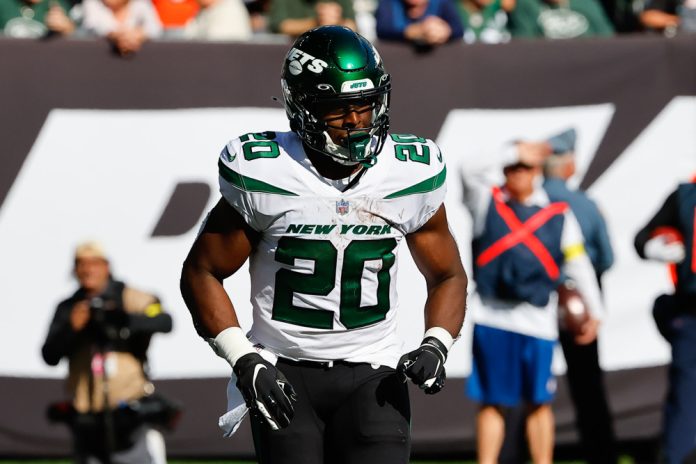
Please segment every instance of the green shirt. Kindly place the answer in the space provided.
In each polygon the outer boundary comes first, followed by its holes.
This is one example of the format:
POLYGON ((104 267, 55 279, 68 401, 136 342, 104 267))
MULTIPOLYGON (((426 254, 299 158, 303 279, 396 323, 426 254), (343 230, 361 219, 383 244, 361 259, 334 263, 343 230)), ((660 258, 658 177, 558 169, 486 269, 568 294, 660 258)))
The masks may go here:
POLYGON ((41 37, 46 34, 47 29, 44 23, 44 18, 52 5, 57 4, 67 13, 70 8, 65 0, 42 0, 35 4, 28 1, 20 0, 0 0, 0 33, 7 36, 19 38, 36 38, 41 37))
POLYGON ((478 42, 493 43, 507 42, 510 38, 510 34, 507 28, 507 13, 502 9, 501 0, 494 0, 484 6, 477 12, 471 12, 465 7, 461 1, 455 2, 464 26, 464 41, 468 43, 478 42))
POLYGON ((529 38, 540 37, 555 39, 582 37, 614 36, 614 29, 601 6, 597 0, 565 0, 558 4, 545 2, 541 0, 517 0, 516 8, 509 14, 509 29, 514 37, 525 37, 529 38))
MULTIPOLYGON (((313 18, 316 16, 315 9, 315 5, 326 0, 284 0, 280 1, 272 1, 269 13, 269 25, 271 31, 277 33, 281 22, 286 19, 294 19, 313 18)), ((329 0, 339 4, 342 8, 344 19, 355 19, 352 0, 329 0)))

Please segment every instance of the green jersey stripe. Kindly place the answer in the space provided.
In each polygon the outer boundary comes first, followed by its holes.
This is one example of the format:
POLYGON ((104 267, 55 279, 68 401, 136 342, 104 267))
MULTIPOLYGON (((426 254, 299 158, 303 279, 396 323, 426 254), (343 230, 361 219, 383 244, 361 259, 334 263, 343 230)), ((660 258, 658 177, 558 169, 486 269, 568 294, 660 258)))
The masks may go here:
POLYGON ((446 177, 446 166, 439 174, 407 188, 388 195, 383 198, 387 199, 391 199, 419 193, 424 193, 436 190, 444 184, 446 177))
POLYGON ((232 184, 236 187, 245 191, 251 192, 276 194, 288 196, 298 196, 297 194, 274 186, 259 180, 241 175, 229 168, 220 159, 218 165, 220 174, 224 179, 232 184))

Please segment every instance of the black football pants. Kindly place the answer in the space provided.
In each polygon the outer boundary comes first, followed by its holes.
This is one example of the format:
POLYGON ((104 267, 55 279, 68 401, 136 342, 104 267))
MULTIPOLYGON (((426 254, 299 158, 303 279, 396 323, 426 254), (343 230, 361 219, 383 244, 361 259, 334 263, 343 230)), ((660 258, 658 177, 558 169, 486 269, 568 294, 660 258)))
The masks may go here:
POLYGON ((571 398, 575 408, 576 422, 585 459, 591 464, 615 464, 618 458, 611 414, 608 404, 603 379, 603 373, 599 364, 598 351, 598 345, 596 340, 587 345, 579 345, 575 343, 573 335, 565 331, 560 331, 559 336, 567 366, 566 374, 571 398))
POLYGON ((330 366, 320 363, 288 361, 280 358, 277 365, 297 392, 294 418, 287 428, 273 432, 258 414, 252 414, 252 427, 257 457, 260 464, 408 464, 410 451, 410 410, 407 385, 399 380, 394 369, 382 366, 375 370, 368 364, 357 364, 337 362, 330 366))

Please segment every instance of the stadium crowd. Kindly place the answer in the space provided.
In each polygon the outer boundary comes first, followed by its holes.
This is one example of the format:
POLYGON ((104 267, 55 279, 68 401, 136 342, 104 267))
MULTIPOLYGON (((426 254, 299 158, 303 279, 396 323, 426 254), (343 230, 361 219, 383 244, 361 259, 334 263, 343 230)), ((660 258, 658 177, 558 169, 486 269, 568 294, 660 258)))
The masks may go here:
POLYGON ((48 36, 106 37, 122 55, 137 51, 146 40, 172 40, 286 42, 315 26, 340 24, 354 29, 370 40, 374 39, 409 42, 416 46, 428 48, 448 42, 462 41, 466 43, 503 43, 511 40, 535 38, 556 39, 609 36, 619 33, 651 32, 672 36, 679 33, 696 31, 696 2, 689 0, 329 0, 4 0, 0 5, 0 36, 23 38, 36 38, 48 36))

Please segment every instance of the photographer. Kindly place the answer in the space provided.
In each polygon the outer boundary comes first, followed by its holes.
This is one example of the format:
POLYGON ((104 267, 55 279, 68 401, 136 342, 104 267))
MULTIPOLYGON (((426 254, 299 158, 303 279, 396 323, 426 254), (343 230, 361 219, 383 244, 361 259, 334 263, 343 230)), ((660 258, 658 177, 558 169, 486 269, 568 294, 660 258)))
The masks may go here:
POLYGON ((109 262, 100 244, 93 242, 85 242, 76 248, 74 273, 80 288, 69 298, 58 305, 42 350, 44 360, 55 367, 64 356, 70 361, 67 386, 71 396, 71 404, 66 406, 52 406, 49 410, 49 418, 67 423, 71 428, 74 443, 75 461, 79 463, 165 463, 164 442, 160 433, 152 427, 153 419, 160 419, 172 411, 166 408, 168 401, 154 394, 154 387, 146 375, 146 353, 151 336, 155 332, 169 332, 172 328, 172 318, 163 312, 158 297, 139 291, 112 279, 109 262))

